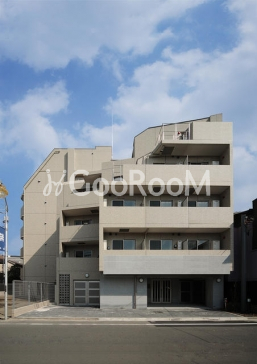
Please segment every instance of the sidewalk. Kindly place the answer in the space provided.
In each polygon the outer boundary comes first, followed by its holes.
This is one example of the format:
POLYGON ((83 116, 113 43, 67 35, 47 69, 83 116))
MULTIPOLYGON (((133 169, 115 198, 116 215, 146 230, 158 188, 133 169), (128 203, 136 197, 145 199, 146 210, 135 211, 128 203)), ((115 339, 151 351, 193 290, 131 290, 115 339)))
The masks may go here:
POLYGON ((42 319, 48 320, 79 321, 77 320, 86 321, 161 321, 184 322, 192 321, 197 322, 257 322, 257 318, 243 316, 223 311, 216 311, 208 309, 204 307, 195 307, 177 306, 165 308, 163 307, 158 307, 133 310, 134 309, 118 308, 110 308, 102 309, 90 307, 68 307, 64 306, 50 305, 18 316, 15 320, 42 319))

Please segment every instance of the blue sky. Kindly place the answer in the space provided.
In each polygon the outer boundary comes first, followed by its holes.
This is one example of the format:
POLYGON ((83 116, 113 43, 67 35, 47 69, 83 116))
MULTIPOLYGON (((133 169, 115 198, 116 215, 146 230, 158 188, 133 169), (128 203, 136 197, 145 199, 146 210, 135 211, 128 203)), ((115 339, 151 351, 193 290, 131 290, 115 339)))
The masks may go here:
POLYGON ((18 254, 22 243, 18 235, 21 227, 20 212, 23 186, 39 165, 55 147, 93 147, 97 145, 111 145, 112 112, 114 123, 114 158, 130 157, 134 135, 153 125, 205 117, 217 113, 223 113, 223 121, 234 121, 234 178, 235 182, 234 205, 236 211, 249 208, 253 199, 257 198, 257 101, 257 0, 102 0, 24 1, 0 0, 0 137, 1 143, 0 166, 0 178, 9 190, 8 202, 10 219, 9 228, 9 254, 18 254))

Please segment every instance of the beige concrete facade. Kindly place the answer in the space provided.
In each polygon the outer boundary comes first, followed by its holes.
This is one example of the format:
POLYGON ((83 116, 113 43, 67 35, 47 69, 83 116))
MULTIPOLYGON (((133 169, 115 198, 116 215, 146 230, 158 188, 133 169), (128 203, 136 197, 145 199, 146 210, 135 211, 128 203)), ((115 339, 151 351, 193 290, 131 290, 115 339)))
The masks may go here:
POLYGON ((20 212, 25 224, 21 230, 24 259, 23 280, 56 282, 56 303, 72 305, 94 305, 104 307, 112 306, 142 308, 152 305, 167 305, 184 303, 195 304, 205 304, 219 309, 223 303, 223 278, 233 269, 233 238, 232 234, 233 212, 232 123, 222 121, 222 115, 218 114, 207 118, 174 124, 167 124, 147 129, 135 137, 132 158, 124 160, 112 160, 110 147, 97 147, 93 149, 55 149, 25 185, 22 197, 24 204, 20 212))

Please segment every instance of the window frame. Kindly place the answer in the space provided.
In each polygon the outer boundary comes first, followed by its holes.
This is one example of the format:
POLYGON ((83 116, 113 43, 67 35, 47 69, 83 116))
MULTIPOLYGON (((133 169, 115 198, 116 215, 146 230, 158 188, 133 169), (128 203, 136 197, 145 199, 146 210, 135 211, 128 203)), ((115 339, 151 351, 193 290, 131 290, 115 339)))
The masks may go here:
POLYGON ((173 240, 171 239, 150 239, 149 242, 149 250, 173 250, 173 240), (162 248, 158 249, 155 249, 151 248, 151 242, 160 242, 160 247, 162 248), (168 249, 163 249, 163 246, 164 242, 168 242, 169 241, 170 243, 170 248, 168 249))
POLYGON ((113 239, 112 242, 112 250, 136 250, 136 239, 113 239), (125 248, 125 247, 128 242, 134 242, 134 247, 130 248, 125 248), (114 248, 114 244, 117 242, 122 242, 122 247, 120 248, 114 248))

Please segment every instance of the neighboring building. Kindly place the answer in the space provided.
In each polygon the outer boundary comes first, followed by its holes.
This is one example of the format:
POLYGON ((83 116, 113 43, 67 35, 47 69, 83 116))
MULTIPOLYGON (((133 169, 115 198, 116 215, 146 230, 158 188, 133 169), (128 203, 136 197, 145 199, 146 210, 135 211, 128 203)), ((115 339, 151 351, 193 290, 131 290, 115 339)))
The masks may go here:
POLYGON ((135 137, 132 158, 123 160, 112 160, 111 147, 97 147, 93 149, 55 149, 38 169, 25 185, 22 198, 24 202, 21 214, 24 219, 24 226, 21 230, 21 236, 24 240, 23 249, 24 263, 23 280, 56 282, 56 300, 57 304, 80 305, 98 305, 105 307, 145 308, 152 305, 201 304, 214 308, 223 307, 224 275, 228 275, 232 269, 233 238, 232 122, 223 123, 221 113, 202 119, 153 127, 147 129, 135 137), (62 191, 57 198, 54 192, 63 186, 52 186, 52 191, 45 189, 51 175, 52 181, 61 181, 63 170, 67 171, 62 191), (200 188, 200 193, 195 189, 207 175, 206 170, 210 172, 210 196, 206 195, 207 187, 200 188), (192 175, 191 181, 185 187, 188 170, 192 175), (72 173, 75 180, 73 188, 69 183, 72 173), (123 196, 127 183, 129 188, 123 196), (105 195, 99 196, 103 190, 105 195))
POLYGON ((243 276, 246 286, 246 298, 251 299, 251 304, 257 305, 257 198, 252 203, 252 208, 245 211, 234 213, 234 270, 227 278, 225 293, 229 302, 235 304, 240 302, 241 290, 242 266, 245 272, 243 276), (242 244, 243 238, 242 233, 245 233, 245 254, 242 244), (242 232, 242 216, 244 221, 244 229, 242 232))

